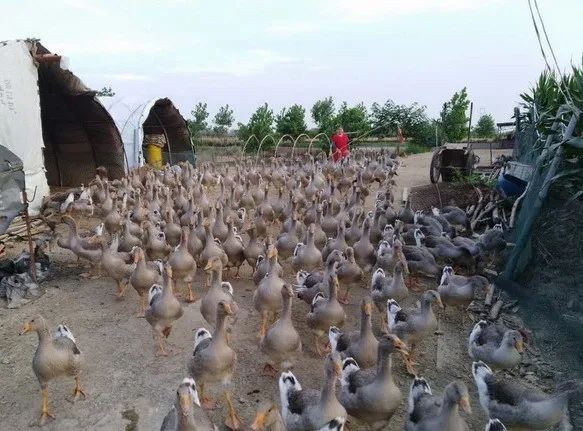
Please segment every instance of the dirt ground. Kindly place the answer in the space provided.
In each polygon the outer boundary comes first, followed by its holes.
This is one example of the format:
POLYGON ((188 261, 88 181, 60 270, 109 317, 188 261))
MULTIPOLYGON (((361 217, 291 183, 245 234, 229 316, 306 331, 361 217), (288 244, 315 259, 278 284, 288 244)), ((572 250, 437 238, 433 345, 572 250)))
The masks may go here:
MULTIPOLYGON (((86 357, 86 366, 82 374, 82 382, 89 398, 74 405, 65 400, 75 387, 73 380, 62 379, 50 382, 50 406, 57 419, 44 428, 55 431, 86 430, 157 430, 174 401, 175 391, 182 378, 186 376, 186 360, 192 354, 194 330, 204 325, 198 304, 184 304, 185 314, 175 325, 169 339, 174 346, 174 354, 166 358, 156 358, 150 328, 145 320, 134 317, 137 310, 137 294, 130 288, 124 300, 116 300, 114 283, 111 279, 83 280, 78 275, 85 270, 76 265, 72 252, 57 249, 52 255, 54 275, 43 286, 47 291, 40 299, 17 310, 0 309, 0 373, 2 380, 0 395, 0 430, 25 430, 40 412, 40 389, 31 368, 31 360, 37 345, 37 335, 18 335, 24 321, 37 313, 44 315, 53 327, 63 321, 69 325, 86 357)), ((264 362, 258 349, 257 335, 259 320, 252 306, 253 285, 250 268, 246 267, 239 281, 226 276, 225 280, 232 282, 241 313, 232 330, 232 340, 239 360, 233 388, 236 407, 247 426, 251 423, 257 402, 270 398, 278 399, 277 381, 259 374, 264 362)), ((467 418, 472 430, 483 430, 485 420, 472 379, 466 341, 473 324, 466 315, 449 310, 447 317, 439 310, 440 328, 444 335, 428 340, 420 346, 419 371, 430 383, 435 393, 441 393, 445 385, 456 378, 463 381, 469 386, 474 414, 467 418)), ((315 355, 305 321, 309 306, 296 300, 293 305, 294 323, 304 338, 304 355, 293 371, 304 387, 319 388, 323 377, 322 360, 315 355)), ((400 197, 402 188, 428 183, 430 153, 406 157, 397 177, 396 197, 400 197)), ((362 283, 362 289, 354 288, 350 304, 346 308, 349 317, 345 329, 358 328, 359 301, 367 292, 369 279, 362 283)), ((411 380, 399 359, 395 357, 393 367, 396 381, 406 400, 411 380)), ((406 401, 387 429, 398 430, 403 428, 406 401)), ((222 401, 212 415, 213 420, 224 429, 225 408, 222 401)), ((290 264, 285 264, 284 278, 289 281, 295 279, 290 264)), ((195 283, 198 293, 202 294, 202 279, 199 273, 195 283)), ((367 429, 354 421, 350 425, 351 430, 367 429)), ((374 317, 375 332, 379 330, 380 317, 377 313, 374 317)), ((426 287, 436 288, 435 282, 426 281, 426 287)), ((414 305, 415 294, 405 304, 414 305)))

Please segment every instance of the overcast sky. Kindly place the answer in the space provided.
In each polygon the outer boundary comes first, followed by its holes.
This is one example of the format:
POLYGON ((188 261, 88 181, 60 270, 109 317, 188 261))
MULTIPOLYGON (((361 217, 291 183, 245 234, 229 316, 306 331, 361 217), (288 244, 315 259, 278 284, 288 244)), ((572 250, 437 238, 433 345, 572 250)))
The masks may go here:
MULTIPOLYGON (((0 40, 38 36, 49 50, 69 57, 71 70, 93 89, 109 86, 128 104, 138 104, 154 97, 170 97, 186 117, 197 101, 207 101, 212 116, 220 105, 230 103, 238 121, 246 121, 256 107, 267 101, 276 111, 287 105, 299 103, 309 108, 317 99, 332 95, 337 104, 346 99, 348 104, 382 102, 389 98, 398 103, 418 102, 427 106, 430 115, 437 116, 442 104, 454 91, 467 86, 477 114, 492 113, 498 121, 507 121, 519 99, 518 94, 529 87, 543 69, 544 64, 532 25, 527 0, 248 0, 244 1, 198 0, 63 0, 11 1, 1 0, 2 20, 0 40)), ((568 68, 571 62, 580 63, 583 50, 583 0, 539 0, 539 5, 561 67, 568 68)))

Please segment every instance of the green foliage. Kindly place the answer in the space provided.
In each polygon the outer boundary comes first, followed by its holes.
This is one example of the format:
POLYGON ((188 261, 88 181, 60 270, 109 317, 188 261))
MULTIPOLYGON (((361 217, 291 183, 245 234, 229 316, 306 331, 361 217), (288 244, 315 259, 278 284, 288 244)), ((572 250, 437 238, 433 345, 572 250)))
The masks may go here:
POLYGON ((335 121, 336 127, 343 127, 345 131, 351 133, 351 137, 354 138, 359 136, 371 129, 371 125, 367 109, 363 103, 357 105, 352 107, 348 107, 347 103, 343 102, 336 116, 335 121))
POLYGON ((374 134, 380 136, 395 136, 397 133, 397 128, 401 127, 402 132, 405 137, 412 137, 418 134, 428 121, 425 106, 414 103, 410 106, 404 105, 398 105, 389 99, 382 106, 375 102, 371 108, 372 127, 375 129, 374 134))
POLYGON ((404 151, 405 153, 410 155, 412 154, 416 154, 428 152, 432 150, 429 146, 411 141, 412 142, 407 142, 404 147, 404 151))
POLYGON ((115 96, 116 93, 113 91, 111 87, 105 87, 105 85, 102 89, 96 92, 96 96, 103 97, 111 97, 115 96))
POLYGON ((411 137, 411 142, 417 145, 422 145, 426 147, 434 147, 442 144, 444 140, 443 131, 440 125, 437 121, 431 121, 427 120, 427 121, 421 123, 415 128, 414 133, 411 137), (437 128, 437 134, 435 133, 437 128))
POLYGON ((288 108, 283 108, 276 118, 276 130, 280 135, 289 134, 295 138, 301 134, 306 132, 307 128, 305 121, 305 110, 300 104, 295 104, 288 108))
MULTIPOLYGON (((245 142, 253 135, 257 138, 250 141, 246 148, 246 151, 251 152, 257 151, 259 143, 265 137, 273 132, 274 114, 272 109, 265 103, 254 112, 247 124, 238 123, 239 130, 238 133, 239 138, 245 142)), ((272 147, 273 143, 271 139, 266 139, 262 147, 264 150, 272 147)))
POLYGON ((483 114, 479 119, 476 125, 473 130, 475 136, 482 138, 493 138, 496 134, 496 128, 494 118, 488 114, 483 114))
MULTIPOLYGON (((523 101, 523 104, 529 111, 527 115, 531 117, 535 111, 538 131, 546 135, 549 131, 551 126, 554 121, 559 108, 567 103, 566 94, 571 94, 573 104, 580 109, 583 105, 583 66, 572 66, 571 73, 558 76, 555 72, 544 71, 529 92, 520 95, 523 101)), ((581 115, 577 124, 574 135, 580 135, 583 131, 583 115, 581 115)), ((530 118, 533 122, 536 119, 530 118)))
POLYGON ((187 124, 190 131, 191 135, 196 141, 199 134, 203 131, 207 129, 207 121, 206 121, 209 116, 206 103, 199 102, 191 112, 192 118, 193 119, 187 120, 187 124))
POLYGON ((226 134, 234 122, 234 114, 232 110, 227 103, 225 106, 221 106, 218 111, 215 115, 214 120, 215 126, 213 129, 215 133, 222 135, 226 134))
POLYGON ((462 140, 466 135, 468 122, 467 111, 470 104, 468 97, 466 88, 465 87, 460 91, 455 93, 452 97, 450 101, 444 103, 442 109, 440 116, 441 118, 441 124, 446 140, 453 142, 462 140))
POLYGON ((328 134, 332 134, 334 127, 334 122, 335 108, 332 96, 324 99, 316 101, 313 106, 311 110, 311 114, 314 121, 318 127, 318 131, 328 134))

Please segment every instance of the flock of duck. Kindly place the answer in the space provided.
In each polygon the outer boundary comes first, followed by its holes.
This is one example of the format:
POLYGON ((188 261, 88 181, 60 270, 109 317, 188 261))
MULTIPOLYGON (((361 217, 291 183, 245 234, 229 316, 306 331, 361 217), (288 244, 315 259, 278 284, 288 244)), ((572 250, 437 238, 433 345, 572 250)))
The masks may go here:
MULTIPOLYGON (((182 303, 200 301, 200 312, 210 327, 195 330, 194 351, 187 354, 186 376, 177 388, 175 404, 162 423, 161 431, 216 430, 205 410, 214 407, 208 387, 222 388, 227 410, 225 424, 232 430, 243 426, 231 398, 231 383, 237 364, 237 353, 231 342, 229 327, 238 314, 237 291, 223 277, 247 263, 253 270, 253 304, 258 316, 259 349, 267 360, 262 373, 278 378, 280 400, 260 403, 251 429, 290 430, 343 430, 348 415, 377 430, 386 426, 403 402, 403 395, 392 376, 392 356, 397 353, 413 378, 409 390, 405 430, 468 430, 465 418, 471 412, 468 388, 461 380, 449 383, 438 396, 415 367, 415 346, 438 330, 434 307, 465 308, 488 286, 488 280, 474 272, 505 245, 502 226, 496 225, 479 235, 470 232, 466 211, 454 206, 435 208, 431 213, 413 212, 409 201, 399 210, 394 206, 393 185, 401 162, 389 152, 357 152, 350 160, 339 163, 311 158, 266 160, 257 165, 247 162, 234 166, 209 164, 196 168, 187 163, 157 171, 150 169, 133 170, 124 179, 111 181, 99 176, 79 193, 70 193, 64 202, 52 201, 47 203, 68 227, 68 234, 57 242, 93 267, 88 278, 104 274, 116 281, 119 298, 130 285, 140 297, 137 312, 151 327, 157 355, 165 356, 170 351, 166 341, 176 320, 188 311, 182 303), (291 370, 302 354, 309 337, 296 331, 291 307, 299 300, 310 306, 305 317, 315 352, 323 357, 324 381, 322 388, 304 388, 291 370), (360 306, 360 330, 344 333, 341 328, 350 319, 342 306, 350 301, 350 288, 367 283, 371 287, 360 306), (89 238, 80 235, 74 216, 98 215, 103 221, 89 238), (207 274, 204 287, 192 285, 198 267, 207 274), (373 334, 372 321, 375 310, 381 315, 382 332, 373 334), (400 307, 405 297, 417 296, 417 307, 400 307), (284 268, 289 271, 290 263, 295 275, 293 284, 283 279, 284 268), (437 288, 425 290, 419 280, 422 276, 437 288)), ((513 368, 521 362, 523 336, 499 323, 479 321, 469 336, 468 351, 481 406, 490 419, 485 430, 522 429, 547 429, 562 420, 569 398, 582 390, 579 382, 566 382, 551 396, 498 376, 495 371, 513 368)), ((61 325, 52 333, 47 321, 39 315, 24 324, 23 333, 36 331, 40 340, 31 365, 42 389, 41 425, 54 418, 49 409, 48 381, 58 376, 72 376, 75 380, 74 399, 85 398, 80 378, 84 358, 69 327, 61 325)))

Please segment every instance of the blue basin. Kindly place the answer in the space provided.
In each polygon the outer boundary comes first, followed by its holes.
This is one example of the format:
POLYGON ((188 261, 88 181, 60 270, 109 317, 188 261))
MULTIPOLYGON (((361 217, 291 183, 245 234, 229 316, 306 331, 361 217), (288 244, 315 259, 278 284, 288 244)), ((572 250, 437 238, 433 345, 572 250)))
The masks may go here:
POLYGON ((498 180, 498 187, 503 191, 506 196, 518 196, 522 194, 526 188, 527 182, 521 179, 516 177, 509 174, 503 174, 498 180))

